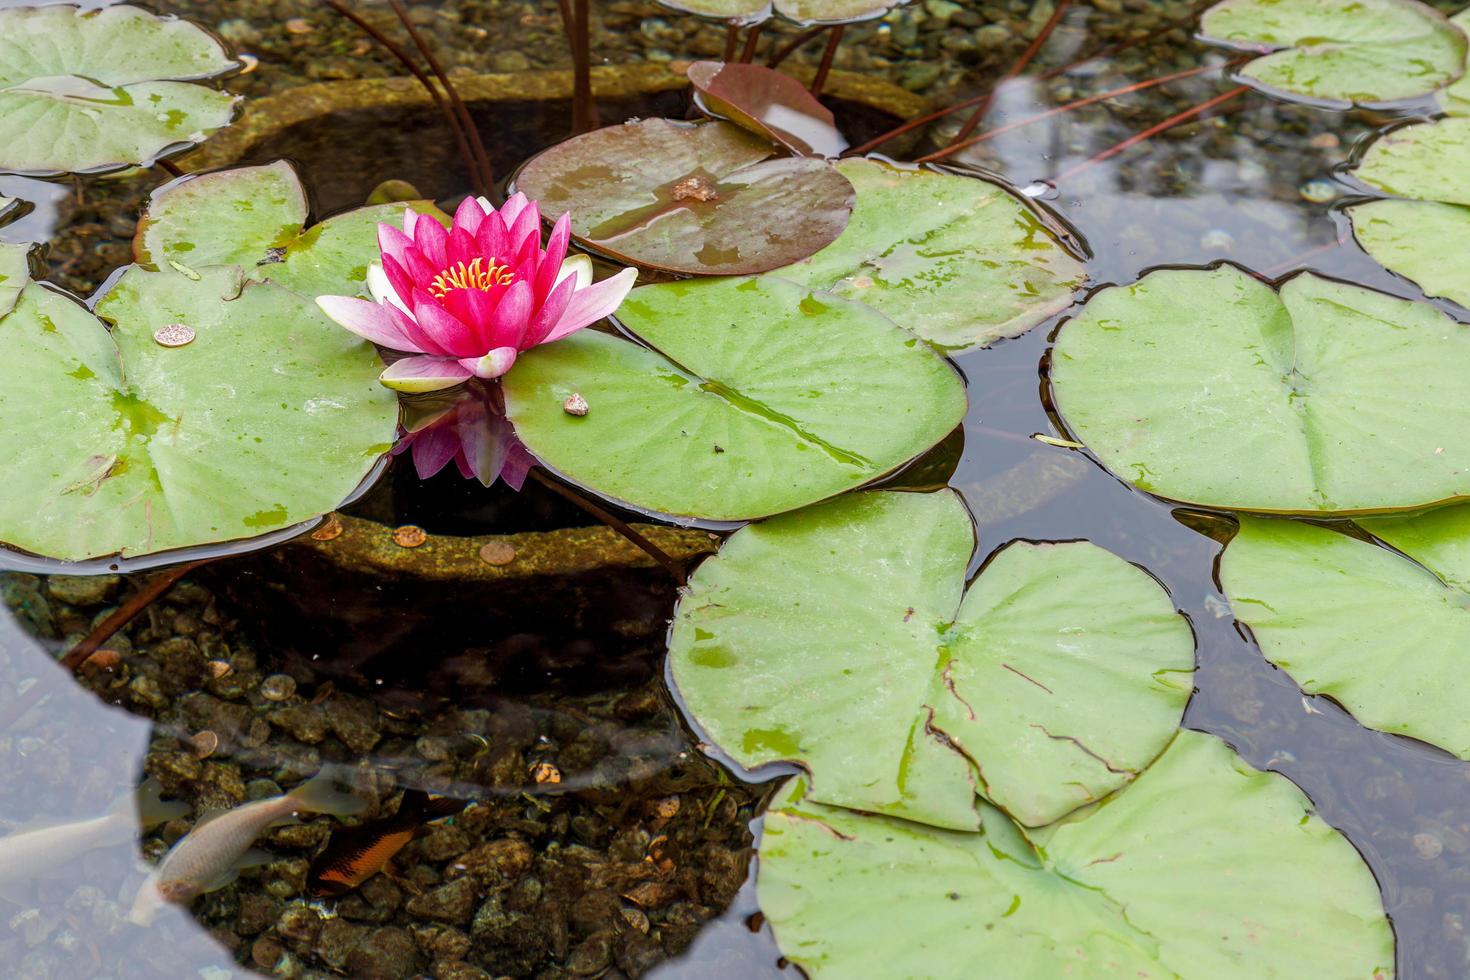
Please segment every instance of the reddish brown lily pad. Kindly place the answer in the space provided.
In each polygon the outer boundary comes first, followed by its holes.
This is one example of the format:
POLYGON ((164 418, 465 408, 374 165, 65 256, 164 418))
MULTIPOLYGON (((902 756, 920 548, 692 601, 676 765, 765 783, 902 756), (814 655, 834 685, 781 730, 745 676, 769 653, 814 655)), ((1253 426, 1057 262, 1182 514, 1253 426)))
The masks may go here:
POLYGON ((693 275, 746 275, 764 272, 802 260, 834 241, 846 226, 856 197, 852 184, 827 161, 809 158, 776 158, 771 143, 726 122, 687 123, 654 118, 597 130, 556 145, 529 161, 516 178, 516 189, 539 201, 544 215, 550 221, 570 210, 573 234, 582 245, 633 265, 693 275))
POLYGON ((694 88, 696 101, 706 114, 725 119, 783 146, 802 156, 837 157, 848 145, 835 125, 834 115, 797 80, 777 70, 751 64, 701 61, 692 64, 687 73, 694 88))
POLYGON ((903 4, 905 0, 667 0, 659 0, 660 4, 671 9, 704 17, 747 24, 762 23, 771 17, 773 13, 803 26, 847 24, 876 18, 903 4))

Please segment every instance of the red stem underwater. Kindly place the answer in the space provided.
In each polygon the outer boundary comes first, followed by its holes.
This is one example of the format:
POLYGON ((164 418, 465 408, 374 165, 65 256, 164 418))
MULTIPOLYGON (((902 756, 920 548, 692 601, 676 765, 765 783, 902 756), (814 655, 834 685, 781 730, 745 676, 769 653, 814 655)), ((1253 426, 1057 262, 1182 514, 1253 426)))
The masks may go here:
POLYGON ((815 97, 819 97, 824 87, 833 62, 834 57, 845 31, 845 25, 838 25, 832 29, 820 63, 810 89, 810 93, 815 97))
POLYGON ((1053 183, 1059 183, 1096 164, 1104 161, 1164 131, 1193 118, 1250 90, 1249 86, 1242 85, 1214 97, 1190 109, 1172 116, 1165 120, 1136 134, 1072 167, 1053 178, 1053 183))
POLYGON ((1052 15, 1016 63, 992 88, 990 92, 961 127, 951 142, 957 143, 969 137, 984 118, 1000 89, 1006 82, 1020 75, 1036 56, 1062 19, 1070 5, 1071 0, 1059 0, 1052 15))

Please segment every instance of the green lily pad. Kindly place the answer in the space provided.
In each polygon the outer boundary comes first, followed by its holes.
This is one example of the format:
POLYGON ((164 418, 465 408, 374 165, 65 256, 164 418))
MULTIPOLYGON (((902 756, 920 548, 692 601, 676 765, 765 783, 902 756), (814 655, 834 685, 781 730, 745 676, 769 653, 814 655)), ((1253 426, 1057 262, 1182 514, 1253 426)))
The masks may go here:
MULTIPOLYGON (((1470 56, 1467 61, 1460 79, 1440 92, 1437 99, 1445 112, 1453 116, 1470 116, 1470 56)), ((1451 21, 1464 33, 1470 36, 1470 7, 1451 17, 1451 21)))
POLYGON ((150 163, 164 153, 192 145, 231 121, 237 97, 190 81, 210 78, 238 68, 212 36, 187 21, 160 17, 126 5, 86 11, 67 5, 0 8, 0 170, 15 173, 99 172, 150 163))
POLYGON ((667 0, 666 0, 657 0, 663 6, 684 13, 747 25, 763 23, 775 13, 802 26, 847 24, 881 17, 890 10, 904 4, 907 0, 667 0))
POLYGON ((1427 295, 1445 297, 1470 308, 1470 118, 1451 118, 1432 123, 1410 125, 1384 133, 1371 145, 1354 173, 1366 184, 1404 199, 1371 201, 1347 209, 1357 241, 1367 253, 1386 268, 1418 284, 1427 295))
POLYGON ((1102 290, 1060 332, 1052 355, 1051 382, 1056 405, 1067 426, 1117 477, 1162 497, 1225 509, 1308 514, 1405 510, 1470 495, 1470 447, 1461 436, 1470 426, 1470 332, 1433 307, 1303 273, 1276 291, 1232 266, 1207 270, 1168 270, 1151 273, 1133 285, 1102 290))
POLYGON ((1322 527, 1272 520, 1246 519, 1221 560, 1221 579, 1238 620, 1250 626, 1265 657, 1289 673, 1306 692, 1331 696, 1369 727, 1426 740, 1470 760, 1470 718, 1463 707, 1470 692, 1462 666, 1470 628, 1470 508, 1455 506, 1408 518, 1367 520, 1363 526, 1423 565, 1383 548, 1322 527))
POLYGON ((1158 584, 1138 568, 1090 543, 1010 544, 991 559, 967 594, 963 583, 975 540, 967 512, 953 491, 930 494, 879 492, 855 494, 742 529, 697 570, 677 610, 669 649, 672 678, 692 716, 714 742, 744 767, 794 760, 811 772, 811 800, 958 829, 978 828, 977 792, 1029 825, 1046 824, 1127 784, 1163 749, 1175 732, 1192 686, 1194 644, 1190 628, 1158 584))
POLYGON ((155 194, 139 223, 133 246, 137 262, 149 269, 169 268, 189 274, 212 266, 239 265, 250 279, 275 282, 306 296, 366 294, 367 266, 378 258, 377 224, 400 225, 406 207, 443 221, 444 215, 429 201, 396 202, 353 209, 306 229, 308 206, 306 194, 293 167, 283 160, 268 165, 219 171, 179 180, 155 194))
POLYGON ((758 899, 783 953, 813 977, 959 977, 964 976, 1186 978, 1193 980, 1326 977, 1386 980, 1393 972, 1394 940, 1373 875, 1349 842, 1314 814, 1309 800, 1281 775, 1252 770, 1214 736, 1182 730, 1159 759, 1129 787, 1092 809, 1026 837, 1003 815, 986 807, 983 833, 959 833, 822 805, 803 795, 800 779, 782 789, 765 818, 758 865, 758 899))
POLYGON ((922 342, 869 308, 768 277, 752 279, 702 279, 635 288, 616 314, 648 347, 589 330, 524 353, 504 381, 506 410, 523 442, 544 464, 597 493, 637 508, 687 518, 746 520, 797 508, 869 482, 918 456, 949 434, 963 417, 966 401, 962 381, 949 365, 922 342), (584 417, 569 415, 562 406, 572 393, 581 393, 590 409, 584 417))
POLYGON ((603 128, 555 145, 530 160, 515 178, 516 189, 539 201, 544 218, 554 219, 570 209, 573 235, 586 246, 633 265, 695 275, 744 275, 768 271, 798 261, 834 241, 846 225, 855 198, 851 184, 827 161, 808 158, 775 157, 773 144, 730 123, 713 121, 697 124, 650 118, 603 128))
POLYGON ((1240 72, 1243 80, 1274 95, 1329 103, 1370 105, 1397 102, 1426 95, 1459 78, 1465 69, 1467 37, 1442 14, 1416 0, 1225 0, 1206 11, 1201 20, 1201 32, 1211 40, 1246 50, 1279 49, 1251 61, 1240 72))
POLYGON ((845 232, 831 245, 800 263, 781 270, 779 275, 868 304, 933 343, 948 350, 964 350, 1023 333, 1070 305, 1074 291, 1087 279, 1083 264, 1066 251, 1029 206, 992 181, 925 170, 902 169, 872 160, 852 159, 839 162, 838 168, 857 190, 857 203, 845 232))
POLYGON ((241 281, 239 269, 216 267, 189 277, 129 268, 91 312, 61 292, 30 283, 0 324, 6 355, 0 362, 0 452, 7 461, 8 490, 0 499, 0 542, 43 556, 71 562, 109 554, 136 556, 207 543, 256 537, 334 510, 357 487, 394 440, 397 399, 376 381, 382 366, 373 348, 329 321, 305 298, 275 285, 241 281), (169 324, 186 324, 194 338, 180 346, 163 346, 154 333, 169 324))

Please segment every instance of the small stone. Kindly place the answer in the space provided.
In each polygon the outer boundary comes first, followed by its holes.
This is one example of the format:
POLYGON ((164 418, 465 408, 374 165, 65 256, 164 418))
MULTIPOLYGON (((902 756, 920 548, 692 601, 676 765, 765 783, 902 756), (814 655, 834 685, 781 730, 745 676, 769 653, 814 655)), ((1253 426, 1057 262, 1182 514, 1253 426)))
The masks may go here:
POLYGON ((338 693, 324 702, 323 709, 326 721, 335 735, 351 750, 358 753, 365 753, 375 747, 381 738, 381 720, 377 712, 369 702, 338 693))
POLYGON ((219 743, 219 736, 213 731, 205 730, 196 734, 190 739, 190 743, 196 756, 201 759, 209 758, 217 750, 219 743))
POLYGON ((562 777, 559 769, 549 762, 542 761, 531 764, 530 773, 537 784, 559 784, 562 777))
POLYGON ((620 914, 624 921, 631 927, 642 933, 649 933, 650 925, 647 915, 636 907, 625 906, 620 909, 620 914))
POLYGON ((1422 859, 1427 861, 1437 859, 1443 851, 1443 844, 1439 837, 1431 833, 1421 832, 1413 836, 1412 845, 1417 855, 1422 859))
POLYGON ((261 682, 260 691, 262 696, 271 701, 285 701, 295 694, 297 685, 293 678, 284 674, 275 674, 267 677, 261 682))
POLYGON ((463 877, 411 899, 405 906, 407 912, 415 917, 462 925, 469 923, 474 913, 478 894, 478 885, 472 877, 463 877))
POLYGON ((348 954, 346 964, 348 975, 361 980, 399 980, 419 974, 418 951, 410 934, 404 928, 384 927, 371 930, 348 954))
MULTIPOLYGON (((564 402, 563 408, 567 414, 578 417, 587 416, 590 407, 587 401, 580 393, 574 392, 564 402)), ((675 192, 677 198, 677 186, 675 192)))
POLYGON ((329 514, 323 524, 311 533, 310 537, 315 540, 322 541, 330 541, 340 536, 343 532, 342 522, 336 514, 329 514))
POLYGON ((115 593, 120 582, 119 575, 90 576, 53 575, 46 580, 46 590, 49 598, 65 604, 79 606, 92 606, 102 604, 110 600, 115 593))
POLYGON ((528 844, 518 839, 504 839, 481 845, 460 856, 453 866, 490 882, 509 882, 530 870, 534 861, 534 852, 528 844))
POLYGON ((288 939, 300 942, 314 942, 322 928, 322 920, 315 910, 306 905, 291 905, 283 911, 276 924, 276 931, 288 939))
POLYGON ((251 961, 262 970, 271 971, 286 953, 284 945, 276 938, 272 936, 262 936, 251 946, 251 961))
POLYGON ((480 548, 479 555, 482 561, 493 566, 504 566, 515 560, 517 553, 516 549, 506 541, 491 541, 480 548))
POLYGON ((392 538, 397 545, 406 548, 415 548, 424 544, 427 539, 427 534, 422 528, 415 525, 404 525, 392 530, 392 538))
MULTIPOLYGON (((235 922, 237 932, 243 935, 255 935, 264 931, 279 919, 281 904, 267 896, 248 891, 241 891, 239 909, 235 922)), ((273 966, 279 954, 265 966, 273 966)))
POLYGON ((614 933, 604 931, 591 935, 574 950, 568 958, 566 968, 570 973, 580 976, 590 976, 602 972, 612 962, 614 933))
POLYGON ((156 343, 167 348, 177 348, 185 346, 193 342, 196 335, 194 330, 186 324, 174 323, 158 328, 153 335, 156 343))
POLYGON ((989 24, 974 32, 975 40, 981 50, 991 50, 1007 46, 1012 42, 1014 35, 1008 27, 1000 24, 989 24))
POLYGON ((109 648, 102 648, 95 651, 83 661, 83 666, 110 671, 114 670, 121 664, 122 656, 117 650, 109 648))
POLYGON ((285 28, 288 33, 296 35, 301 35, 313 32, 315 29, 312 24, 303 18, 293 18, 286 21, 285 28))
POLYGON ((452 754, 452 746, 449 740, 441 737, 433 736, 422 736, 415 743, 415 749, 419 756, 427 761, 436 762, 449 759, 452 754))
POLYGON ((497 72, 508 73, 524 71, 532 67, 530 60, 526 55, 518 51, 499 52, 491 57, 490 64, 493 71, 497 72))
POLYGON ((211 677, 217 680, 222 678, 232 672, 232 667, 228 661, 220 660, 212 660, 207 662, 205 666, 211 677))

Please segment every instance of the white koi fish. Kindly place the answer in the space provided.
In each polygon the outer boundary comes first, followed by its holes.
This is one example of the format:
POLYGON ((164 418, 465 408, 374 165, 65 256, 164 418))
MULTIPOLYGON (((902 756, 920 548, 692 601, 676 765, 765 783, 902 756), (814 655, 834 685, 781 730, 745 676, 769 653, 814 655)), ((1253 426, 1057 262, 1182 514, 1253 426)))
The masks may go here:
POLYGON ((94 818, 68 822, 60 822, 18 830, 0 838, 0 891, 18 888, 67 865, 91 850, 133 843, 140 826, 145 829, 187 813, 189 806, 181 802, 163 802, 160 797, 161 788, 156 780, 148 779, 135 792, 125 795, 105 814, 94 818))
POLYGON ((139 890, 128 918, 137 925, 148 925, 165 902, 187 904, 200 895, 221 888, 233 881, 242 867, 262 863, 260 852, 251 853, 253 843, 267 828, 292 821, 297 813, 304 812, 352 815, 367 809, 367 803, 349 794, 336 790, 327 774, 320 774, 283 795, 249 803, 202 817, 192 830, 173 846, 139 890))

